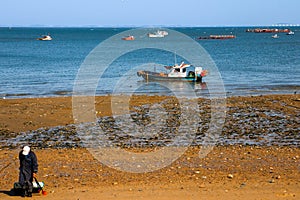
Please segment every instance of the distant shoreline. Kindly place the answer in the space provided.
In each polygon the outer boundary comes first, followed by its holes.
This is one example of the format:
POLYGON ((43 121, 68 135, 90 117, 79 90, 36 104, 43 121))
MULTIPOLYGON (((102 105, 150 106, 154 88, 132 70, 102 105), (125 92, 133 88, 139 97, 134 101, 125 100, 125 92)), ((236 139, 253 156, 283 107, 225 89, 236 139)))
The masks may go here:
POLYGON ((87 26, 58 26, 44 25, 46 26, 40 25, 25 25, 27 26, 14 25, 10 26, 6 25, 0 25, 0 28, 226 28, 226 27, 230 28, 234 28, 253 27, 300 27, 300 24, 290 24, 286 25, 275 24, 271 25, 208 25, 193 25, 187 26, 175 25, 169 26, 171 25, 159 25, 149 26, 151 25, 139 26, 130 25, 126 26, 99 26, 95 25, 87 26))

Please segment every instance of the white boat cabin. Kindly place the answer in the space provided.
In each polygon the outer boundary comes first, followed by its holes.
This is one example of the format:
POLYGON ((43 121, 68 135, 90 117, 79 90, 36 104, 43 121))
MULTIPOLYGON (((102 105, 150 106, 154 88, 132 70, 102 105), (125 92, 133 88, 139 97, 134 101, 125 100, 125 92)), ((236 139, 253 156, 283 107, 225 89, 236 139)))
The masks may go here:
POLYGON ((183 62, 179 65, 175 65, 171 68, 171 72, 168 75, 168 77, 195 77, 195 75, 200 76, 202 71, 202 67, 195 67, 195 71, 188 71, 188 69, 187 68, 191 66, 190 64, 186 64, 183 62))

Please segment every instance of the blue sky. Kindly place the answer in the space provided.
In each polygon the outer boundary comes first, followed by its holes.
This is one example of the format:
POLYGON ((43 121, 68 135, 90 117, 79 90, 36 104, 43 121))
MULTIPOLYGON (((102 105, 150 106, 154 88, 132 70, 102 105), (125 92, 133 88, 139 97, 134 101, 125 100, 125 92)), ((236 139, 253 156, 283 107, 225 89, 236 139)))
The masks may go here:
POLYGON ((0 26, 30 26, 35 25, 58 26, 88 26, 92 25, 101 26, 214 26, 247 25, 269 25, 279 23, 285 23, 300 24, 300 15, 299 11, 300 5, 300 0, 47 0, 2 0, 0 6, 0 26))

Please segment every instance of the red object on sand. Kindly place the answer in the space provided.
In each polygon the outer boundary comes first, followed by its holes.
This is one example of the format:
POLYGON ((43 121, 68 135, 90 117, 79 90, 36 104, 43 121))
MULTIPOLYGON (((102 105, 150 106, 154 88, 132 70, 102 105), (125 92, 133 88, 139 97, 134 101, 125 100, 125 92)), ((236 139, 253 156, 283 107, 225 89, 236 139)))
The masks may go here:
POLYGON ((47 195, 47 193, 44 189, 43 191, 43 186, 42 188, 37 179, 37 178, 34 177, 35 180, 38 186, 41 190, 42 191, 42 195, 47 195))

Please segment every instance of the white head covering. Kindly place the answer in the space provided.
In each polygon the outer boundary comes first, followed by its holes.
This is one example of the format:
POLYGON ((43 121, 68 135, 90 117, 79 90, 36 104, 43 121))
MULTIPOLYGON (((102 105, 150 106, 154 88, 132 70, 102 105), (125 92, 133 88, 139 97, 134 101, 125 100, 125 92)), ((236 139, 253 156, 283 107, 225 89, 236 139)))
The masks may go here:
POLYGON ((30 147, 28 146, 24 146, 23 149, 22 154, 24 155, 28 155, 30 151, 30 147))

